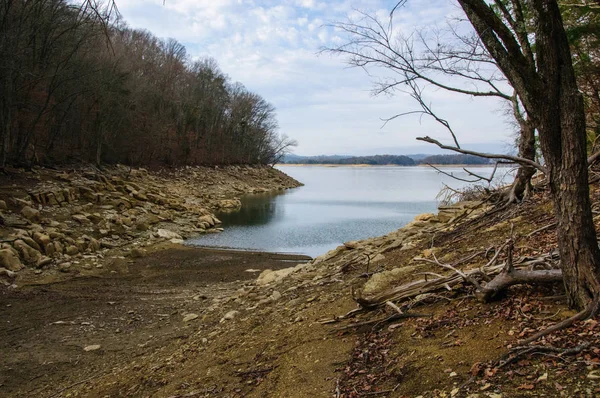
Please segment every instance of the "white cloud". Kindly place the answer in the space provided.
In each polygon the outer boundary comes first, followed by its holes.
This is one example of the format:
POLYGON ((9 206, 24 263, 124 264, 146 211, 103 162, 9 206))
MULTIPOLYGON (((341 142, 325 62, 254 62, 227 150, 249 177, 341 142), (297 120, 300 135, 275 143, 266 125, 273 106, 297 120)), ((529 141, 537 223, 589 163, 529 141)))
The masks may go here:
MULTIPOLYGON (((281 131, 300 141, 297 153, 307 154, 352 152, 352 148, 367 152, 369 148, 382 148, 390 146, 414 145, 414 137, 421 134, 442 137, 447 133, 435 123, 415 117, 398 119, 381 130, 381 118, 417 108, 410 99, 401 95, 392 98, 371 96, 372 79, 359 69, 348 69, 342 59, 316 54, 322 45, 341 45, 346 40, 342 33, 324 24, 361 15, 355 10, 362 10, 386 20, 394 1, 382 0, 334 0, 326 2, 314 0, 220 0, 169 0, 163 5, 162 0, 123 0, 118 2, 122 14, 132 27, 148 29, 161 37, 173 37, 185 44, 192 57, 210 56, 216 59, 224 72, 250 89, 258 93, 277 107, 281 131)), ((442 116, 452 122, 464 142, 496 141, 505 137, 505 125, 494 110, 498 108, 497 102, 474 100, 441 91, 427 90, 427 97, 442 116)), ((452 0, 413 0, 395 14, 395 25, 408 32, 416 27, 443 23, 445 16, 458 12, 452 0)))

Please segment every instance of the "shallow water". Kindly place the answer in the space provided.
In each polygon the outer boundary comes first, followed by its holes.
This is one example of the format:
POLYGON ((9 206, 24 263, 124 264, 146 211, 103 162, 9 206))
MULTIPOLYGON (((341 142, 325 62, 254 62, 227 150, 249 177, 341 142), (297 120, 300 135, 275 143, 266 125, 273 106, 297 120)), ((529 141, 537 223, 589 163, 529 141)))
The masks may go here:
MULTIPOLYGON (((438 204, 436 197, 445 183, 456 189, 468 185, 443 175, 428 167, 406 167, 386 166, 366 167, 278 166, 281 170, 306 185, 278 194, 249 195, 242 198, 242 208, 239 212, 217 214, 226 230, 219 234, 204 235, 188 242, 192 245, 303 254, 315 257, 347 241, 383 235, 399 228, 412 220, 417 214, 436 211, 438 204)), ((465 179, 468 175, 459 167, 443 169, 465 179)), ((475 169, 478 174, 489 176, 493 168, 479 167, 475 169)), ((507 174, 507 170, 497 175, 507 174)))

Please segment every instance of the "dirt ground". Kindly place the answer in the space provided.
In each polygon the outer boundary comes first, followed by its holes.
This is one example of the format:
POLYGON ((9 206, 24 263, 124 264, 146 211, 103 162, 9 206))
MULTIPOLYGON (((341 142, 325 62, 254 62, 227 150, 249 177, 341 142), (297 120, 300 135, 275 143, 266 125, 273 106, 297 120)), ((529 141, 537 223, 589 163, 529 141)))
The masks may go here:
POLYGON ((229 296, 247 280, 256 278, 260 270, 285 268, 307 260, 304 256, 191 248, 172 244, 171 248, 160 248, 145 257, 134 260, 116 260, 95 275, 63 280, 54 278, 40 281, 39 277, 23 278, 18 289, 0 289, 0 397, 48 397, 68 395, 68 386, 108 373, 113 367, 156 351, 174 342, 183 341, 196 331, 199 319, 184 322, 184 316, 194 313, 200 317, 219 300, 229 296))

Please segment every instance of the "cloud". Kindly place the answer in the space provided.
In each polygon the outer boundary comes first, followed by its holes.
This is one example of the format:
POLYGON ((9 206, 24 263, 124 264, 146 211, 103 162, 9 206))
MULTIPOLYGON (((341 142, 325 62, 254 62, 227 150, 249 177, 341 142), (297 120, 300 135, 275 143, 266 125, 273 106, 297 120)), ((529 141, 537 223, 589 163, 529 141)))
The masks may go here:
MULTIPOLYGON (((118 7, 131 27, 148 29, 160 37, 172 37, 185 44, 192 58, 208 56, 215 58, 224 72, 276 106, 281 130, 301 143, 296 152, 303 154, 340 153, 358 148, 363 154, 372 148, 391 146, 413 145, 416 135, 443 137, 446 133, 435 123, 415 117, 395 120, 381 130, 382 119, 417 107, 405 94, 392 97, 372 97, 371 91, 374 78, 357 69, 349 69, 342 59, 318 54, 322 46, 343 44, 346 40, 342 33, 328 26, 330 22, 360 17, 358 9, 386 20, 395 1, 382 0, 334 0, 325 2, 316 0, 168 0, 163 4, 162 0, 121 0, 118 7)), ((496 111, 499 107, 498 102, 477 100, 429 89, 426 96, 442 116, 450 120, 464 142, 496 141, 505 139, 507 132, 501 117, 496 111)), ((410 31, 416 27, 443 24, 446 16, 458 14, 457 6, 450 0, 411 1, 394 15, 396 29, 410 31)))

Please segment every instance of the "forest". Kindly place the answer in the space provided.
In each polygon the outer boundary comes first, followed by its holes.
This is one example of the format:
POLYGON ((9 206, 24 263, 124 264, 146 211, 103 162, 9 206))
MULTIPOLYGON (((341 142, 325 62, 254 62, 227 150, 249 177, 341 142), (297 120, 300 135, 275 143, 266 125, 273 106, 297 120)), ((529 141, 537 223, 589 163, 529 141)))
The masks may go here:
POLYGON ((64 0, 5 0, 0 9, 0 108, 0 168, 10 165, 46 165, 83 162, 104 163, 122 163, 132 165, 165 165, 272 164, 296 142, 279 134, 274 107, 258 94, 248 91, 242 84, 230 81, 212 58, 192 60, 184 46, 173 39, 159 39, 148 31, 130 29, 120 19, 114 3, 101 4, 94 2, 75 3, 64 0))
POLYGON ((293 155, 284 157, 280 163, 295 164, 327 164, 350 165, 366 164, 369 165, 388 165, 415 166, 420 164, 453 165, 461 164, 462 165, 487 165, 491 163, 488 159, 472 155, 454 154, 447 154, 445 155, 430 155, 423 158, 400 155, 384 155, 362 156, 341 156, 337 155, 331 156, 299 156, 293 155))

